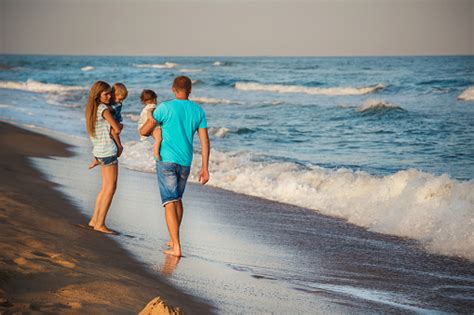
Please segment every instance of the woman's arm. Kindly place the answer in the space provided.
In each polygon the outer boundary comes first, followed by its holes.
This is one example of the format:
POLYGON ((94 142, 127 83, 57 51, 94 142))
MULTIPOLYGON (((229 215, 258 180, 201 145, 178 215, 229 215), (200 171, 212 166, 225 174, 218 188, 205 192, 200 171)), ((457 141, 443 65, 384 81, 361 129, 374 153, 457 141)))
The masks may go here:
POLYGON ((121 126, 120 125, 113 117, 110 111, 111 110, 105 109, 102 114, 102 116, 110 125, 116 134, 120 134, 121 130, 121 126))

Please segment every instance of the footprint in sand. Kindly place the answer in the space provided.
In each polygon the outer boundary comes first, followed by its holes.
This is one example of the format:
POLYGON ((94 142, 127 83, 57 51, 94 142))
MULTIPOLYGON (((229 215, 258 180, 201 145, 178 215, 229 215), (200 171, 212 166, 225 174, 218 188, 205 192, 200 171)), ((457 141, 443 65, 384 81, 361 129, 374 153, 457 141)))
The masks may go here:
POLYGON ((33 251, 32 254, 38 257, 46 258, 48 260, 56 264, 66 268, 73 268, 77 265, 75 263, 62 258, 60 253, 45 253, 37 251, 33 251))
POLYGON ((45 267, 40 264, 35 263, 29 260, 24 257, 19 257, 13 260, 19 267, 20 267, 26 271, 37 271, 37 272, 45 270, 45 267))

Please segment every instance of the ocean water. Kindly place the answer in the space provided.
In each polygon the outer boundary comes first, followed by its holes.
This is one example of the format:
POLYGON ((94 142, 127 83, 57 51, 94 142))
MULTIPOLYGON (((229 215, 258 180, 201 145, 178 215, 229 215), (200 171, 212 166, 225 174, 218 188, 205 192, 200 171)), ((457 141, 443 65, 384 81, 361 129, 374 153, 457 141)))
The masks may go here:
MULTIPOLYGON (((132 170, 154 172, 150 142, 139 142, 136 124, 142 107, 138 96, 143 88, 156 90, 160 101, 172 98, 171 85, 174 76, 187 74, 194 82, 191 98, 202 105, 207 115, 212 144, 210 185, 245 194, 305 207, 324 214, 345 219, 350 222, 377 232, 411 238, 419 241, 429 251, 474 260, 474 56, 442 57, 284 58, 171 57, 18 56, 0 55, 0 120, 44 128, 87 139, 83 114, 89 86, 96 80, 125 83, 129 89, 129 97, 124 103, 123 112, 125 129, 121 136, 126 148, 120 162, 132 170)), ((200 161, 197 155, 191 180, 195 180, 200 161)))

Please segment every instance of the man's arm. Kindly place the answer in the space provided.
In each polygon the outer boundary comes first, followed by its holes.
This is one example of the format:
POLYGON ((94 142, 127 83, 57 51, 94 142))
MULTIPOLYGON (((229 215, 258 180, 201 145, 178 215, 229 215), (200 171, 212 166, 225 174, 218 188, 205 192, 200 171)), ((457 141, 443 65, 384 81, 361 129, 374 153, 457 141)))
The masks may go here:
POLYGON ((147 113, 147 120, 144 125, 140 128, 140 132, 139 130, 141 136, 145 136, 147 137, 151 135, 157 123, 155 119, 153 117, 153 113, 152 115, 153 110, 149 110, 147 113))
POLYGON ((200 140, 202 152, 202 162, 201 169, 199 173, 199 182, 204 185, 205 184, 209 181, 209 173, 208 168, 210 152, 210 143, 207 128, 199 128, 198 131, 198 135, 200 140))

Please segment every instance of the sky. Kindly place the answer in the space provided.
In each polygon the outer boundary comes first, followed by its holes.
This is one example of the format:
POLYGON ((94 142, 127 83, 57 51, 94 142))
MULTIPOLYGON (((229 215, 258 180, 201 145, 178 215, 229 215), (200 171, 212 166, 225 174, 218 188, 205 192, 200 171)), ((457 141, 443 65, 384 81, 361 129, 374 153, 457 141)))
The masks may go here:
POLYGON ((366 56, 389 55, 474 55, 474 0, 315 0, 311 1, 229 0, 177 0, 173 1, 147 0, 0 0, 0 53, 15 54, 130 55, 197 56, 366 56))

